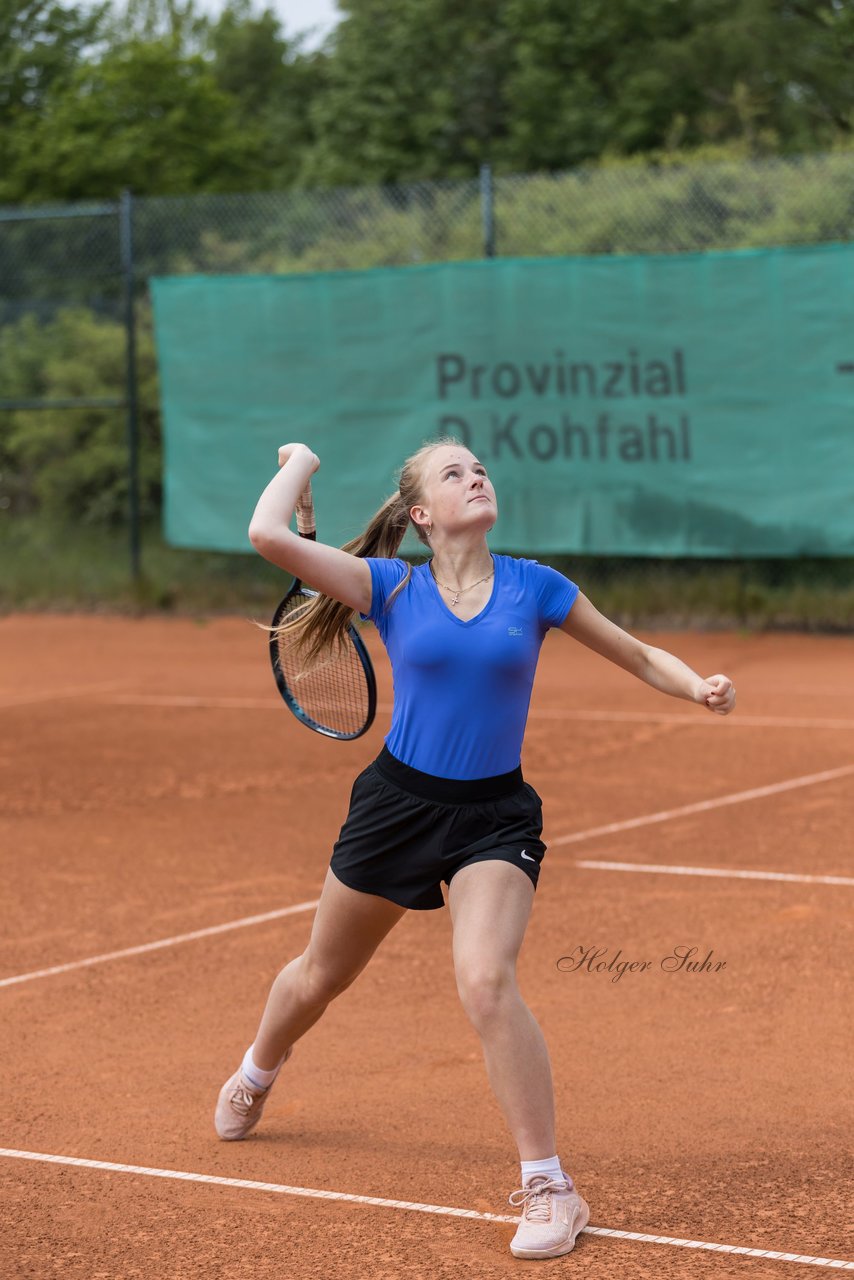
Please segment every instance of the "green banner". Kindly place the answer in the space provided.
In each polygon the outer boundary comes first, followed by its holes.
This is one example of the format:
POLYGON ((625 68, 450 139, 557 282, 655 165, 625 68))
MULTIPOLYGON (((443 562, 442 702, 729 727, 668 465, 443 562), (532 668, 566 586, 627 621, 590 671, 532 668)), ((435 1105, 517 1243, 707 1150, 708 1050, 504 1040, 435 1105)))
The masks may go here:
POLYGON ((247 528, 257 497, 276 469, 276 448, 289 440, 305 440, 322 459, 315 486, 319 538, 338 545, 357 533, 394 486, 394 471, 423 441, 449 432, 463 438, 487 467, 496 486, 500 515, 489 542, 495 551, 683 556, 854 555, 854 245, 689 255, 485 261, 310 275, 163 278, 152 281, 165 436, 165 530, 173 545, 247 551, 247 528))

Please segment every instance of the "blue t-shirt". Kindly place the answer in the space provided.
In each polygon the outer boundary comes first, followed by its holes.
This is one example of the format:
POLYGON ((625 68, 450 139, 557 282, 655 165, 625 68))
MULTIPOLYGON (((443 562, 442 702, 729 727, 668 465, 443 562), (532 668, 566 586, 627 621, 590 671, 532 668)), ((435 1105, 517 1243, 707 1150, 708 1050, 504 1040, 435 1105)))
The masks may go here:
POLYGON ((579 587, 559 572, 536 561, 495 554, 493 592, 481 613, 464 622, 443 601, 428 564, 413 567, 410 580, 386 611, 385 602, 406 573, 407 565, 401 559, 366 558, 372 577, 372 600, 369 618, 375 623, 392 662, 394 703, 391 727, 385 741, 389 751, 399 760, 423 772, 451 779, 476 779, 506 773, 518 767, 535 671, 541 645, 548 628, 561 625, 578 594, 579 587))

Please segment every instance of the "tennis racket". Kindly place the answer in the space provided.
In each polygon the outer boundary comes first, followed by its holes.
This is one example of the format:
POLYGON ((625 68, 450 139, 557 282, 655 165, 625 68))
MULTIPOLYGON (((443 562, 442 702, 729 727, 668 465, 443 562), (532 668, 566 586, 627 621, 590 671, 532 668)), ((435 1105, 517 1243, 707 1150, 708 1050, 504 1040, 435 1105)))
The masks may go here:
MULTIPOLYGON (((301 723, 317 733, 341 740, 352 740, 364 734, 373 722, 376 710, 376 681, 370 657, 355 627, 349 624, 340 646, 335 646, 315 664, 305 671, 298 644, 299 630, 283 634, 273 631, 270 640, 270 656, 278 690, 285 703, 301 723)), ((295 579, 288 593, 276 609, 271 626, 277 628, 286 622, 297 621, 318 593, 295 579)), ((297 530, 301 537, 316 540, 316 527, 312 493, 309 483, 296 505, 297 530)))

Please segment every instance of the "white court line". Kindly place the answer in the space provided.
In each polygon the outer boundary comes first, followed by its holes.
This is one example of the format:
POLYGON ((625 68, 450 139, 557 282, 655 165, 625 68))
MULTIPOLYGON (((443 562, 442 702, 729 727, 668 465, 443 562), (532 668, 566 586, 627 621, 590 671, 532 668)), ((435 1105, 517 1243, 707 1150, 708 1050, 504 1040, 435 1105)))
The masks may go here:
MULTIPOLYGON (((242 697, 218 697, 187 695, 163 695, 121 694, 103 699, 101 705, 211 709, 252 709, 281 712, 282 700, 272 691, 270 696, 264 698, 242 697)), ((379 703, 376 709, 380 712, 391 712, 392 704, 379 703)))
POLYGON ((576 860, 574 866, 586 869, 604 870, 731 878, 854 886, 854 877, 827 875, 816 875, 750 870, 737 870, 657 864, 626 863, 613 861, 595 860, 576 860))
POLYGON ((270 698, 230 697, 213 698, 209 696, 175 695, 139 695, 135 694, 119 695, 103 700, 108 705, 133 706, 150 706, 184 708, 281 710, 281 700, 272 692, 270 698))
POLYGON ((11 697, 0 696, 0 709, 48 701, 54 701, 64 698, 84 697, 90 694, 106 693, 116 688, 118 682, 113 681, 91 685, 72 687, 59 690, 44 690, 27 694, 15 695, 11 697))
MULTIPOLYGON (((400 1201, 376 1197, 172 1170, 159 1169, 56 1155, 0 1148, 0 1157, 188 1182, 357 1204, 492 1222, 518 1224, 520 1218, 452 1207, 400 1201)), ((583 1229, 584 1233, 620 1239, 690 1248, 737 1255, 796 1262, 845 1270, 854 1270, 854 1261, 669 1237, 644 1233, 589 1226, 583 1229)))
MULTIPOLYGON (((281 710, 280 701, 273 695, 268 698, 234 697, 212 698, 208 696, 126 694, 103 699, 107 705, 172 707, 179 708, 281 710)), ((595 722, 670 723, 694 727, 711 727, 723 718, 698 714, 592 711, 580 711, 544 709, 530 711, 529 719, 552 720, 571 720, 595 722)), ((727 726, 831 729, 854 729, 854 719, 756 716, 738 714, 733 718, 727 718, 727 726)), ((378 703, 377 710, 381 713, 391 713, 392 704, 378 703)))
MULTIPOLYGON (((530 718, 549 720, 576 720, 598 722, 647 722, 680 724, 695 727, 716 727, 724 717, 706 714, 666 713, 591 711, 566 711, 555 709, 531 710, 530 718)), ((750 715, 736 712, 734 716, 726 718, 728 728, 739 727, 756 727, 854 729, 854 719, 785 717, 750 715)))
POLYGON ((55 975, 121 958, 138 955, 178 944, 277 919, 317 907, 319 899, 288 907, 152 942, 11 977, 0 980, 0 987, 6 987, 43 977, 55 975))
POLYGON ((839 768, 810 775, 804 775, 782 782, 741 792, 733 793, 675 808, 554 838, 548 843, 552 846, 574 843, 602 835, 610 834, 660 822, 686 815, 709 811, 714 809, 776 794, 854 774, 854 763, 839 768))
MULTIPOLYGON (((579 842, 589 838, 663 821, 676 817, 765 796, 854 773, 854 764, 840 768, 702 802, 560 837, 550 840, 550 846, 579 842)), ((319 900, 314 901, 165 939, 0 980, 0 988, 66 972, 115 959, 136 955, 266 921, 316 907, 319 900)), ((689 869, 682 869, 681 874, 735 875, 750 878, 800 879, 808 882, 848 884, 843 877, 797 877, 790 873, 726 872, 714 869, 689 869)), ((641 864, 601 864, 600 869, 623 869, 641 864)))

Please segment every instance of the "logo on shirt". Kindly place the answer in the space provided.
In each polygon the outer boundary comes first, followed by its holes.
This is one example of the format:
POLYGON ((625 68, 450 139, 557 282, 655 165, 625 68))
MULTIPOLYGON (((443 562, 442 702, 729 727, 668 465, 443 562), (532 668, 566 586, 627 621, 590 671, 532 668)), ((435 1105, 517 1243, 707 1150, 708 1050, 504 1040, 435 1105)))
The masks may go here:
POLYGON ((523 630, 521 627, 511 626, 508 629, 507 634, 511 636, 520 636, 523 634, 523 630))

